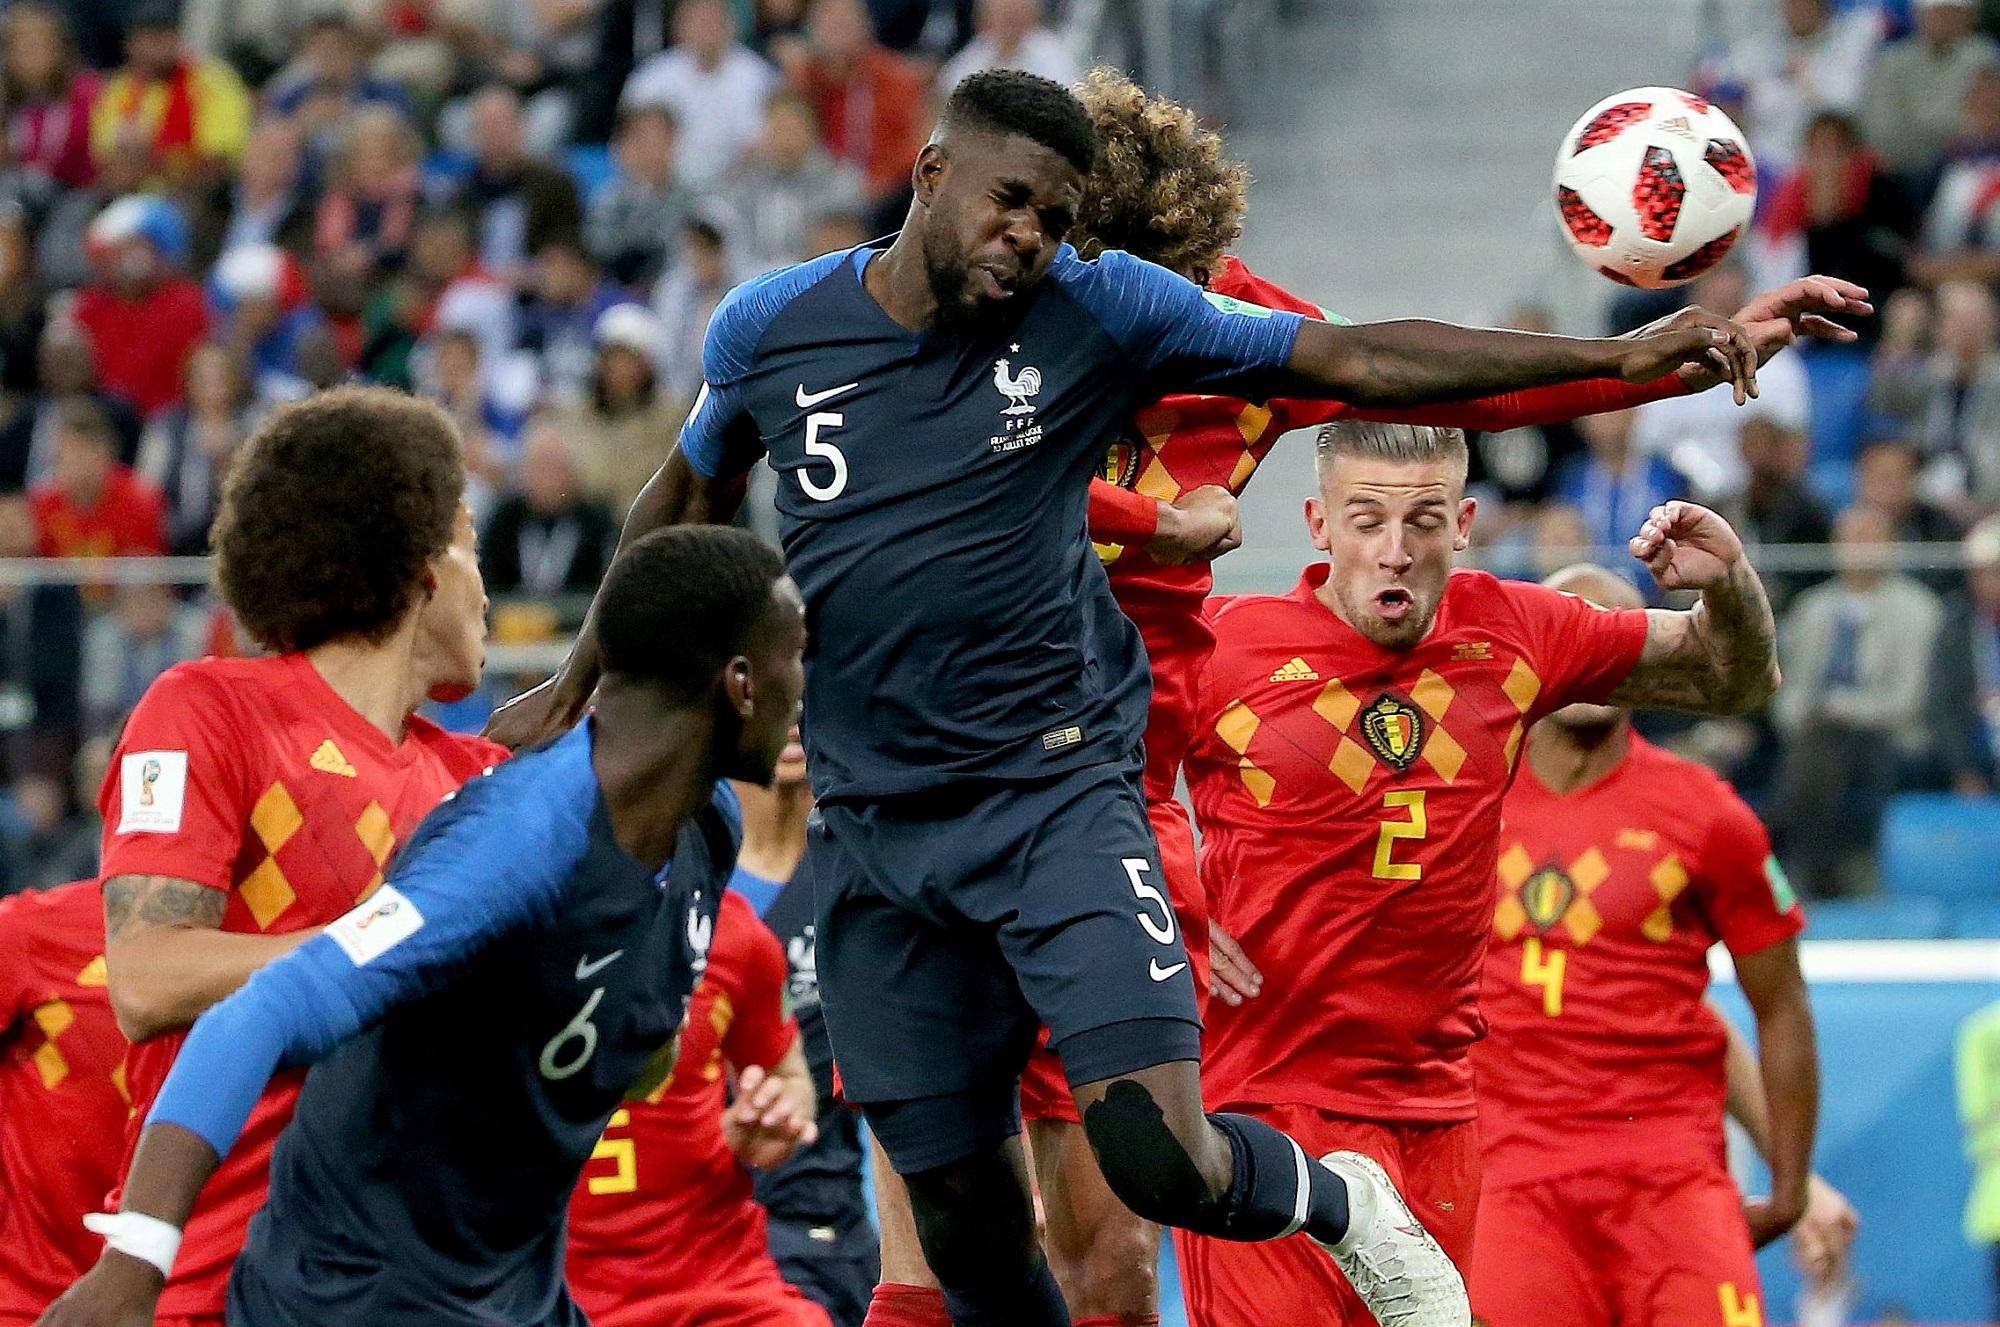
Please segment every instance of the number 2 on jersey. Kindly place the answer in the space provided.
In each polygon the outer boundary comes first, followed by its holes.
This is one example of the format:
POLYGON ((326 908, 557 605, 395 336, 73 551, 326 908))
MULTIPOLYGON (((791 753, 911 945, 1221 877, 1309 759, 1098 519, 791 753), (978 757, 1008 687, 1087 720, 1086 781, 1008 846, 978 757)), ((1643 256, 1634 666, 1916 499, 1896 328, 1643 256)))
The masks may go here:
POLYGON ((844 413, 826 412, 811 414, 806 421, 804 449, 808 457, 824 459, 832 468, 831 480, 822 485, 803 467, 797 473, 802 490, 809 496, 819 501, 829 501, 839 496, 846 489, 848 470, 844 455, 834 443, 821 440, 821 430, 844 427, 844 413))
POLYGON ((1394 850, 1399 840, 1423 841, 1428 835, 1428 825, 1424 790, 1401 790, 1384 793, 1384 810, 1407 809, 1407 819, 1385 819, 1380 823, 1372 873, 1377 880, 1416 881, 1422 878, 1422 864, 1394 861, 1394 850))

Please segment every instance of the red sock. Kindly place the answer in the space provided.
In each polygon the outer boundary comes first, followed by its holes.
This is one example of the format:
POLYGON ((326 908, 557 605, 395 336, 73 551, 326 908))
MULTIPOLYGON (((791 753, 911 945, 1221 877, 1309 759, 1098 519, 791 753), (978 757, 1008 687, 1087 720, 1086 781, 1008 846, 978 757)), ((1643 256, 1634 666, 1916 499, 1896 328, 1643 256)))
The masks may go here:
POLYGON ((863 1327, 951 1327, 951 1320, 941 1291, 937 1289, 882 1282, 875 1289, 863 1327))
POLYGON ((1076 1319, 1073 1327, 1160 1327, 1161 1319, 1157 1313, 1133 1313, 1129 1314, 1109 1314, 1076 1319))

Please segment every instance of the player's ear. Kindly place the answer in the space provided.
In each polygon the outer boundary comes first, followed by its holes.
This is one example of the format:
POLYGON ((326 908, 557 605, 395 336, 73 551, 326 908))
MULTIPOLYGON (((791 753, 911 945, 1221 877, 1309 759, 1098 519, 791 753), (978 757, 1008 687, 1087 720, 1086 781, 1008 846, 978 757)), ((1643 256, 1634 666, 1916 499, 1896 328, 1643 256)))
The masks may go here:
POLYGON ((1310 496, 1305 501, 1304 514, 1313 546, 1321 552, 1330 552, 1329 515, 1325 501, 1317 496, 1310 496))
POLYGON ((750 662, 746 657, 738 656, 731 659, 724 667, 722 674, 722 691, 726 703, 741 721, 748 721, 755 710, 754 684, 750 662))
POLYGON ((1477 499, 1469 496, 1461 499, 1457 516, 1456 529, 1453 547, 1455 551, 1462 552, 1469 548, 1471 532, 1477 509, 1477 499))
POLYGON ((948 157, 946 149, 934 139, 921 149, 912 170, 912 187, 918 201, 928 206, 936 196, 948 157))

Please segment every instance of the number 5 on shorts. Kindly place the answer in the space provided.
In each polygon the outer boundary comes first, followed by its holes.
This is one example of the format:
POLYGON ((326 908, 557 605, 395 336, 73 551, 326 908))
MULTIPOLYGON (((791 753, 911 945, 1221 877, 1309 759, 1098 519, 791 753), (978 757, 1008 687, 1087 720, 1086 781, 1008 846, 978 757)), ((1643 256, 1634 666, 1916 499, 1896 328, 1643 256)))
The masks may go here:
POLYGON ((1175 914, 1166 896, 1156 887, 1146 882, 1142 876, 1151 869, 1150 862, 1141 858, 1125 858, 1120 860, 1135 895, 1142 903, 1157 906, 1160 916, 1159 921, 1143 909, 1135 915, 1139 925, 1154 942, 1164 946, 1173 944, 1177 935, 1175 914))

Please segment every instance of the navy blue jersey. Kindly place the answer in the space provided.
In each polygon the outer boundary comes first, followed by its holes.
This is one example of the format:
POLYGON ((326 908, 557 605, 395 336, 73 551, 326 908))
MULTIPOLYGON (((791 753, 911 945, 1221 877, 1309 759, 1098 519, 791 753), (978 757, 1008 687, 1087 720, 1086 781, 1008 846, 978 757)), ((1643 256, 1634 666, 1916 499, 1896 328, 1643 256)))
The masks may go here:
POLYGON ((784 947, 789 971, 788 993, 818 1097, 818 1139, 812 1146, 798 1150, 785 1164, 755 1174, 755 1194, 773 1220, 809 1227, 825 1227, 839 1233, 868 1228, 868 1213, 862 1179, 864 1160, 858 1112, 834 1096, 832 1053, 820 1000, 816 961, 813 885, 810 872, 802 863, 787 883, 771 882, 738 868, 730 885, 753 904, 784 947))
POLYGON ((267 1208, 257 1217, 231 1283, 230 1321, 240 1324, 580 1324, 563 1281, 564 1226, 570 1193, 610 1114, 650 1068, 661 1071, 701 967, 741 833, 735 794, 725 782, 683 831, 668 867, 655 873, 617 846, 591 761, 594 719, 569 734, 474 781, 425 820, 378 893, 298 950, 271 965, 198 1022, 150 1118, 188 1126, 225 1152, 276 1064, 316 1062, 274 1156, 267 1208))
POLYGON ((866 246, 765 275, 732 291, 711 320, 704 352, 705 386, 680 440, 689 465, 710 478, 743 470, 765 453, 779 474, 777 500, 787 561, 808 605, 806 728, 813 784, 820 800, 867 800, 968 779, 1035 780, 1132 753, 1142 734, 1149 685, 1140 638, 1116 607, 1086 534, 1087 485, 1109 441, 1137 407, 1168 393, 1215 389, 1260 399, 1278 385, 1302 319, 1214 297, 1166 270, 1117 251, 1085 263, 1067 246, 1000 325, 978 333, 910 331, 893 321, 864 287, 861 274, 880 246, 866 246))

